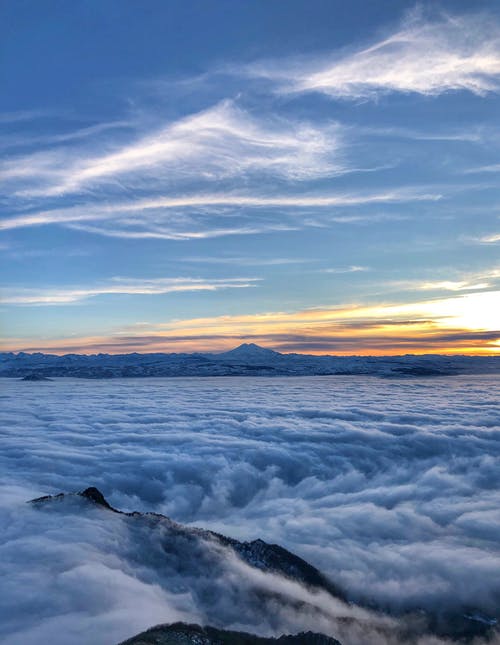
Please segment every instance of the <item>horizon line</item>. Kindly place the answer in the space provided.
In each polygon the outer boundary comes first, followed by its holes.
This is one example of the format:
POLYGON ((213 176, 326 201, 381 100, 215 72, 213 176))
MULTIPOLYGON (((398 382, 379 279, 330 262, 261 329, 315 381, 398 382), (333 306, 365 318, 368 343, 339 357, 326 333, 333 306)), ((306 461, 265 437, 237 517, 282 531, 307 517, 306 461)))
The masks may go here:
POLYGON ((168 355, 209 355, 218 356, 232 352, 241 348, 252 347, 273 352, 282 356, 305 356, 343 358, 394 358, 412 356, 435 356, 484 358, 493 357, 500 358, 498 352, 465 352, 461 353, 450 351, 439 352, 427 351, 415 351, 395 354, 391 353, 327 353, 291 351, 284 352, 274 348, 254 343, 240 343, 239 345, 223 350, 162 351, 140 352, 136 351, 122 352, 74 352, 57 349, 45 348, 51 351, 40 351, 35 348, 19 349, 0 349, 0 355, 7 354, 13 354, 17 356, 21 354, 34 355, 38 354, 61 357, 68 356, 80 356, 84 357, 101 356, 131 356, 136 355, 141 356, 168 355))

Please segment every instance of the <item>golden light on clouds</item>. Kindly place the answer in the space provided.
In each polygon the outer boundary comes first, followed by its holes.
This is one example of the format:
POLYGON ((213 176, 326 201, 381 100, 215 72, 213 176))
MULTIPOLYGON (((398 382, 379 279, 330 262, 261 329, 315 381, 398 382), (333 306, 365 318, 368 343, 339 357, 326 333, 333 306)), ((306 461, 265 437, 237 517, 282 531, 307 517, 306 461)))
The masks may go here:
POLYGON ((245 315, 232 315, 176 320, 159 324, 144 322, 119 330, 107 337, 60 338, 37 342, 26 339, 12 339, 4 344, 5 349, 52 351, 56 353, 75 352, 108 352, 112 353, 170 351, 222 351, 233 347, 241 342, 254 342, 285 352, 349 355, 373 355, 415 353, 478 354, 494 354, 500 352, 500 291, 469 293, 450 298, 433 299, 401 304, 365 305, 315 308, 291 312, 269 312, 245 315))

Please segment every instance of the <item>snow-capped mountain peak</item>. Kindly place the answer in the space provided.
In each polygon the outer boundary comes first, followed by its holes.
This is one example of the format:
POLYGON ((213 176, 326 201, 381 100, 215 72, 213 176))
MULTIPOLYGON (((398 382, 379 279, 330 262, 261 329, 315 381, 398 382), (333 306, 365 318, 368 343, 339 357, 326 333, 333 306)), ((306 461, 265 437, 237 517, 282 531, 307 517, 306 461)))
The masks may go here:
POLYGON ((280 353, 270 349, 262 347, 254 343, 244 343, 233 349, 217 355, 218 358, 229 359, 242 359, 246 360, 261 359, 268 359, 281 356, 280 353))

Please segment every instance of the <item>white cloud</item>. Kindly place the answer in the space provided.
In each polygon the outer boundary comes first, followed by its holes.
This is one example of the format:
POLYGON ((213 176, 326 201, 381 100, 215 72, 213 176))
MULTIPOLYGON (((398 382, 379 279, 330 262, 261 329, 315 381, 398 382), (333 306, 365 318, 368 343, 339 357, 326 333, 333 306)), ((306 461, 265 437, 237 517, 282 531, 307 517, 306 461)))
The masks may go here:
POLYGON ((480 290, 490 288, 492 284, 485 282, 480 282, 478 283, 466 281, 449 281, 431 281, 418 284, 417 288, 423 290, 433 290, 456 291, 480 290))
POLYGON ((493 164, 471 168, 464 171, 464 174, 487 173, 496 173, 500 172, 500 164, 493 164))
POLYGON ((397 280, 385 282, 384 286, 389 288, 390 291, 398 290, 449 292, 463 292, 472 291, 495 290, 500 285, 500 268, 497 266, 485 267, 481 270, 471 271, 458 271, 449 267, 439 268, 424 271, 422 275, 427 276, 432 275, 432 279, 422 277, 418 279, 402 280, 397 280))
POLYGON ((0 125, 9 125, 20 122, 29 121, 33 121, 50 117, 61 117, 61 112, 36 110, 20 110, 13 112, 0 112, 0 125))
POLYGON ((144 239, 177 240, 207 239, 235 235, 249 235, 263 233, 297 230, 298 226, 283 224, 252 225, 252 224, 229 227, 200 227, 199 223, 194 222, 192 227, 175 228, 175 226, 154 225, 148 226, 141 222, 141 228, 120 228, 107 225, 93 226, 78 224, 71 224, 67 226, 71 229, 109 237, 113 237, 125 239, 144 239))
POLYGON ((256 63, 246 68, 246 72, 250 75, 266 78, 278 83, 278 91, 295 93, 310 92, 320 92, 336 98, 357 99, 375 98, 382 94, 392 92, 415 93, 434 96, 450 91, 464 90, 480 95, 498 91, 500 87, 500 33, 498 24, 493 17, 486 15, 443 16, 438 19, 425 20, 419 12, 414 12, 404 22, 397 31, 367 47, 347 54, 337 52, 317 59, 256 63))
MULTIPOLYGON (((129 121, 123 120, 119 121, 100 123, 75 130, 57 134, 35 135, 26 135, 22 136, 18 135, 13 135, 9 137, 4 136, 0 142, 0 147, 6 149, 15 147, 66 143, 69 141, 79 140, 109 131, 117 129, 131 128, 133 124, 129 121)), ((7 166, 5 169, 5 178, 18 176, 23 171, 7 166)))
POLYGON ((93 297, 101 295, 158 295, 177 292, 200 291, 213 291, 230 288, 247 288, 256 286, 257 278, 233 278, 209 280, 198 278, 175 278, 141 279, 114 278, 109 281, 100 285, 91 287, 82 287, 43 289, 3 288, 1 302, 5 304, 24 305, 61 305, 75 303, 93 297))
MULTIPOLYGON (((160 511, 180 521, 248 540, 259 538, 282 545, 310 561, 346 589, 351 599, 375 601, 392 609, 425 608, 438 612, 470 606, 494 616, 500 599, 498 539, 499 505, 498 382, 487 377, 393 380, 341 376, 291 379, 158 379, 98 381, 63 379, 41 384, 4 380, 0 421, 3 433, 0 467, 2 489, 0 533, 0 566, 4 593, 0 597, 0 640, 11 645, 42 643, 114 643, 154 623, 178 618, 272 633, 314 628, 338 637, 344 645, 395 645, 403 641, 384 631, 356 633, 356 626, 336 618, 357 611, 317 596, 277 576, 266 576, 200 541, 172 537, 151 519, 143 522, 74 504, 36 511, 22 502, 37 495, 99 486, 116 508, 160 511), (276 600, 268 604, 255 597, 254 588, 285 594, 322 608, 322 615, 296 605, 289 609, 276 600)), ((422 638, 419 645, 438 641, 422 638)))
POLYGON ((365 272, 369 270, 368 267, 361 266, 357 265, 352 265, 347 267, 343 267, 327 268, 321 271, 325 273, 338 274, 350 273, 361 272, 365 272))
POLYGON ((188 256, 180 258, 181 262, 189 263, 214 264, 230 264, 234 266, 274 266, 313 263, 317 261, 313 259, 297 258, 274 257, 270 258, 258 257, 232 256, 188 256))
POLYGON ((500 233, 496 234, 493 234, 485 236, 479 239, 480 242, 487 243, 495 243, 500 241, 500 233))
POLYGON ((163 185, 194 178, 209 181, 263 174, 288 180, 303 180, 337 174, 344 171, 341 155, 341 134, 338 124, 314 125, 306 122, 282 120, 275 117, 258 118, 237 107, 234 102, 226 100, 207 110, 182 118, 145 135, 130 144, 116 146, 109 151, 96 150, 92 153, 78 148, 62 148, 9 159, 0 166, 0 178, 10 181, 18 195, 48 197, 83 192, 103 184, 113 184, 126 179, 127 186, 150 187, 159 183, 163 185))
MULTIPOLYGON (((265 230, 285 230, 300 224, 300 210, 349 207, 376 204, 404 203, 424 201, 435 201, 441 199, 442 194, 419 189, 402 187, 369 193, 352 193, 280 195, 221 193, 202 193, 180 196, 165 196, 131 201, 68 207, 22 214, 0 221, 0 230, 5 230, 50 224, 73 225, 92 232, 123 237, 153 237, 173 239, 196 237, 208 237, 240 233, 249 233, 265 230), (236 209, 238 213, 238 224, 233 226, 207 225, 207 218, 233 215, 236 209), (260 209, 269 212, 266 221, 257 222, 254 216, 247 224, 239 209, 260 209), (283 217, 283 210, 290 212, 296 211, 299 219, 294 222, 286 222, 283 217), (280 221, 276 223, 276 213, 280 214, 280 221), (85 222, 95 222, 90 226, 81 224, 85 222), (106 226, 94 224, 105 221, 106 226)), ((358 221, 363 216, 355 216, 350 221, 358 221)))

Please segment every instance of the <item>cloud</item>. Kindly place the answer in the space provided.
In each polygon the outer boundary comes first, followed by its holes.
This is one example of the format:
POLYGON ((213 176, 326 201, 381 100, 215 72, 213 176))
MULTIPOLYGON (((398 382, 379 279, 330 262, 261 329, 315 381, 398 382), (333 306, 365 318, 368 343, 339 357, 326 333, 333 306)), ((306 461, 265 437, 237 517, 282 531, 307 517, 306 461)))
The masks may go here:
MULTIPOLYGON (((179 196, 162 196, 146 199, 100 204, 90 203, 86 205, 31 212, 4 219, 0 222, 0 231, 53 224, 70 225, 74 228, 108 236, 146 238, 184 239, 259 232, 263 230, 285 230, 296 227, 304 218, 304 211, 319 211, 327 209, 382 204, 434 201, 441 199, 441 193, 405 187, 372 192, 294 195, 290 194, 275 195, 224 193, 201 193, 179 196), (237 215, 238 225, 221 227, 213 224, 237 215), (245 215, 242 209, 253 210, 249 223, 244 223, 245 215), (295 213, 295 219, 288 223, 284 215, 295 213), (264 211, 264 217, 260 222, 254 211, 264 211)), ((357 215, 352 218, 332 218, 342 221, 356 221, 367 218, 357 215)))
POLYGON ((347 267, 328 268, 321 270, 325 273, 338 274, 350 273, 363 272, 369 271, 368 267, 360 266, 356 265, 352 265, 347 267))
POLYGON ((5 350, 72 352, 88 353, 98 350, 112 353, 138 351, 213 351, 229 349, 239 342, 251 341, 287 352, 333 353, 344 355, 369 355, 414 353, 473 354, 496 354, 500 347, 500 321, 498 305, 500 291, 466 292, 453 297, 437 298, 406 303, 373 305, 365 304, 305 309, 296 311, 270 311, 254 314, 226 315, 175 320, 141 326, 140 332, 134 327, 118 330, 110 337, 97 336, 61 338, 42 342, 38 339, 19 338, 4 339, 2 345, 5 350))
POLYGON ((485 282, 483 283, 473 283, 466 281, 437 281, 433 282, 426 282, 419 285, 418 288, 422 290, 439 290, 460 291, 477 290, 490 288, 490 284, 485 282))
POLYGON ((180 262, 199 264, 230 264, 234 266, 276 266, 296 264, 304 264, 313 263, 318 260, 301 258, 269 257, 268 258, 262 257, 228 256, 220 255, 222 256, 188 256, 180 258, 180 262))
POLYGON ((135 186, 142 189, 189 180, 219 181, 228 178, 265 175, 291 181, 297 181, 334 175, 344 170, 340 127, 336 123, 324 125, 290 121, 273 117, 255 117, 239 107, 232 101, 226 100, 209 109, 180 119, 139 137, 132 143, 120 144, 108 151, 69 148, 37 152, 29 155, 11 157, 0 166, 0 178, 14 185, 16 194, 23 196, 51 197, 83 192, 101 185, 113 188, 117 182, 126 181, 127 187, 135 186))
POLYGON ((115 277, 106 283, 91 287, 82 287, 43 289, 25 289, 17 287, 3 288, 2 304, 27 305, 59 305, 70 304, 101 295, 161 295, 171 293, 194 291, 213 291, 230 288, 245 288, 256 286, 257 278, 233 278, 209 280, 200 278, 175 278, 135 279, 115 277))
MULTIPOLYGON (((442 292, 450 291, 452 292, 490 290, 494 290, 496 286, 500 286, 500 269, 495 267, 490 268, 486 268, 481 271, 469 272, 462 272, 452 271, 448 268, 444 271, 438 272, 449 275, 452 272, 453 279, 413 280, 394 281, 386 284, 392 285, 398 289, 406 289, 442 292)), ((433 271, 434 277, 437 272, 433 271)))
POLYGON ((468 170, 464 171, 464 174, 485 173, 496 173, 500 172, 500 164, 493 164, 487 165, 468 169, 468 170))
POLYGON ((153 226, 146 229, 127 228, 115 228, 107 226, 93 226, 77 224, 67 225, 70 229, 108 237, 127 239, 154 239, 183 241, 187 240, 206 239, 236 235, 254 235, 263 233, 298 230, 298 226, 283 224, 269 224, 236 226, 230 227, 212 227, 203 229, 194 221, 192 227, 179 229, 165 226, 153 226))
POLYGON ((333 209, 440 200, 443 192, 434 188, 397 186, 368 191, 325 190, 317 181, 346 173, 367 170, 350 164, 346 139, 348 129, 335 122, 322 120, 315 123, 245 110, 234 101, 226 100, 200 112, 151 126, 153 117, 102 122, 76 131, 41 137, 33 153, 7 156, 0 166, 0 174, 8 191, 8 211, 0 223, 0 229, 5 231, 44 225, 58 225, 94 235, 133 240, 180 240, 203 239, 234 235, 250 235, 343 223, 398 219, 392 213, 376 214, 371 218, 362 212, 351 216, 327 211, 333 209), (135 130, 135 137, 124 138, 124 127, 135 130))
POLYGON ((495 243, 500 241, 500 233, 496 234, 493 234, 480 238, 479 241, 485 243, 495 243))
POLYGON ((442 127, 437 130, 422 129, 420 130, 406 127, 392 126, 388 127, 374 126, 358 126, 357 131, 370 136, 376 136, 384 138, 406 139, 418 141, 436 141, 455 142, 478 143, 482 144, 489 140, 497 138, 498 134, 496 129, 491 129, 475 124, 462 129, 444 130, 442 127))
POLYGON ((20 110, 13 112, 0 112, 0 125, 10 125, 14 123, 30 121, 36 121, 36 120, 54 117, 61 117, 62 113, 59 111, 37 110, 20 110))
MULTIPOLYGON (((379 630, 384 621, 316 595, 281 578, 258 572, 205 541, 172 536, 151 517, 143 522, 83 507, 78 501, 37 512, 23 501, 38 495, 98 485, 117 508, 161 512, 190 525, 206 527, 244 540, 259 538, 282 545, 312 562, 346 590, 352 600, 367 601, 395 612, 422 608, 438 612, 480 611, 495 617, 500 601, 500 562, 497 540, 499 498, 498 383, 489 377, 457 377, 450 379, 387 380, 342 376, 286 379, 159 379, 98 381, 63 379, 43 384, 4 380, 0 422, 3 431, 0 459, 1 484, 0 565, 4 592, 0 598, 0 638, 8 645, 50 643, 114 643, 154 623, 180 619, 273 633, 314 628, 336 636, 345 645, 395 645, 404 641, 389 631, 379 630), (278 592, 317 608, 266 600, 255 589, 278 592), (361 620, 362 628, 337 618, 348 615, 361 620)), ((415 643, 428 645, 433 640, 415 637, 415 643)))
POLYGON ((64 133, 42 135, 20 136, 14 135, 10 137, 3 137, 0 143, 0 147, 5 149, 8 148, 28 146, 54 144, 59 144, 94 136, 94 135, 117 129, 131 128, 132 124, 130 121, 121 120, 107 123, 100 123, 64 133))
POLYGON ((497 92, 500 87, 500 40, 497 19, 487 14, 443 15, 434 19, 427 19, 417 10, 409 15, 397 30, 369 46, 349 53, 337 52, 314 59, 271 61, 251 64, 244 70, 248 75, 268 79, 277 84, 278 92, 291 93, 318 92, 332 97, 355 100, 364 99, 375 99, 381 95, 393 92, 415 93, 427 96, 435 96, 445 92, 464 90, 481 96, 491 92, 497 92))

